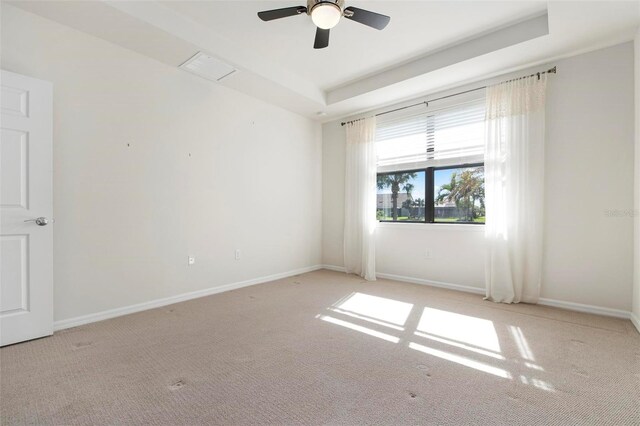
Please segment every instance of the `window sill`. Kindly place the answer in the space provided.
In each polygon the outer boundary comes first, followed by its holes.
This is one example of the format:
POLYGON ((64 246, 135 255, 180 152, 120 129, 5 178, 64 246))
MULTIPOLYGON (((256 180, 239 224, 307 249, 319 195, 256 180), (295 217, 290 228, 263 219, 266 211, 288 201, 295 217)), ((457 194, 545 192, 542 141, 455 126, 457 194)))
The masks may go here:
POLYGON ((420 229, 427 231, 455 231, 478 232, 483 233, 485 229, 484 224, 466 224, 444 223, 425 223, 405 222, 407 223, 399 222, 378 222, 377 228, 399 229, 408 228, 412 230, 420 229))

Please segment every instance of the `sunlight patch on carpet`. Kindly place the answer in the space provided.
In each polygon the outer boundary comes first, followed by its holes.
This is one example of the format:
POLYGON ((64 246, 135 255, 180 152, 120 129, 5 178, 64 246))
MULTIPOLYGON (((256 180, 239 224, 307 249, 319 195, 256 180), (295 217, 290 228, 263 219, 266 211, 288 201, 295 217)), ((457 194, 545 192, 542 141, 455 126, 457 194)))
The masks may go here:
POLYGON ((404 326, 414 304, 399 301, 387 298, 360 293, 355 293, 334 305, 335 308, 387 323, 393 324, 399 326, 404 326))
POLYGON ((424 353, 433 356, 449 361, 471 368, 500 377, 508 379, 512 378, 511 374, 507 371, 469 358, 439 350, 411 342, 409 344, 410 348, 424 353))
POLYGON ((368 328, 335 318, 328 316, 323 315, 319 315, 317 318, 327 322, 347 328, 356 331, 394 343, 399 343, 399 338, 394 336, 379 332, 375 330, 368 328))
POLYGON ((422 316, 418 325, 417 330, 428 334, 445 338, 449 340, 473 346, 498 353, 501 353, 501 349, 493 322, 489 320, 431 308, 425 308, 422 316))

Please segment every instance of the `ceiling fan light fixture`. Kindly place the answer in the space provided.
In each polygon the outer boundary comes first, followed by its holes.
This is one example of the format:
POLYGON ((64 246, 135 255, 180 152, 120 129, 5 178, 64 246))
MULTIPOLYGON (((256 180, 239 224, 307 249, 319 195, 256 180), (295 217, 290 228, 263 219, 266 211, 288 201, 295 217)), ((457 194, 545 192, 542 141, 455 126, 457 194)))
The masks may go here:
POLYGON ((342 9, 335 3, 326 1, 317 3, 311 10, 311 16, 312 20, 316 26, 322 29, 331 29, 337 25, 342 15, 342 9))

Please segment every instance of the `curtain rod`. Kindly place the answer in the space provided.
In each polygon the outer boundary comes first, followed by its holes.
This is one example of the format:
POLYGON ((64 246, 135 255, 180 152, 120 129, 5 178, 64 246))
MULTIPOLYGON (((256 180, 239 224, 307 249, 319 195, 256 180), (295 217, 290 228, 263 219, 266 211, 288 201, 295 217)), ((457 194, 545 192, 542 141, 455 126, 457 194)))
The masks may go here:
MULTIPOLYGON (((432 102, 468 93, 488 88, 487 85, 480 87, 437 98, 402 107, 382 112, 374 115, 375 117, 379 116, 402 110, 410 108, 421 105, 425 105, 428 106, 429 102, 432 102)), ((501 84, 535 76, 539 79, 542 74, 557 74, 557 67, 555 66, 548 70, 504 81, 497 84, 501 84)), ((341 126, 362 120, 363 118, 342 122, 341 126)))

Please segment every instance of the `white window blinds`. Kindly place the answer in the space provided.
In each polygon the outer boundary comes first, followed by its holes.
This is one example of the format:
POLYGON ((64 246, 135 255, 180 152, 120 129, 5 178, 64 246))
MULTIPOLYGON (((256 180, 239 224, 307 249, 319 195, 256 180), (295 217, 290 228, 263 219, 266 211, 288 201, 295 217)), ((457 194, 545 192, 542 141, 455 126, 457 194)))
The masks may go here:
POLYGON ((381 116, 378 120, 376 135, 377 162, 379 170, 386 171, 402 168, 440 166, 483 161, 485 106, 484 99, 477 99, 450 107, 437 109, 430 107, 416 107, 381 116))

